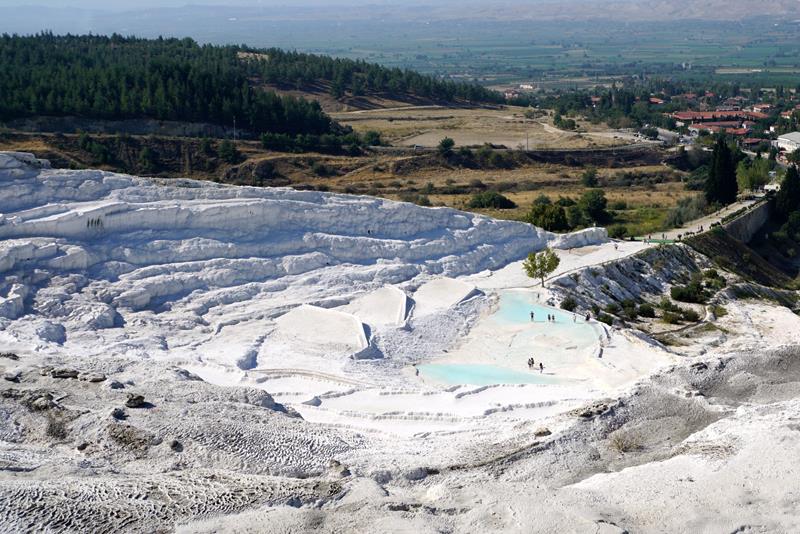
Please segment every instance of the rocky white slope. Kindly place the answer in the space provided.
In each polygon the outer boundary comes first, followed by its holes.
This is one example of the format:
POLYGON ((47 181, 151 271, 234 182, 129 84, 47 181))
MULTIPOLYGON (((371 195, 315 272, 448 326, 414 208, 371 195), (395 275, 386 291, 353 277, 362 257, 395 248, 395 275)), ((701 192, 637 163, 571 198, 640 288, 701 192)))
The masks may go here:
MULTIPOLYGON (((290 190, 229 187, 186 180, 151 180, 97 171, 54 171, 37 164, 30 155, 0 153, 0 316, 11 321, 33 312, 34 317, 22 322, 44 341, 69 345, 78 332, 85 351, 87 337, 100 337, 113 345, 102 349, 114 352, 113 344, 125 343, 125 353, 135 344, 148 351, 178 348, 240 322, 244 316, 271 319, 302 303, 332 307, 361 292, 430 275, 456 276, 501 267, 549 244, 560 248, 602 241, 605 234, 598 230, 560 238, 525 224, 498 221, 449 209, 429 209, 379 199, 290 190), (106 335, 97 332, 124 325, 126 329, 106 335), (146 331, 149 324, 157 333, 146 331)), ((221 358, 246 366, 251 347, 221 358)), ((6 329, 12 336, 24 338, 21 326, 6 329)))
POLYGON ((548 244, 562 250, 561 289, 581 281, 581 300, 606 283, 616 292, 663 288, 669 281, 650 272, 645 256, 600 269, 586 268, 641 251, 642 244, 603 245, 606 232, 596 229, 560 238, 527 225, 370 198, 275 189, 238 188, 184 180, 152 180, 95 171, 56 171, 29 155, 0 153, 0 488, 0 532, 136 532, 372 532, 376 531, 463 532, 792 532, 798 530, 798 350, 764 350, 775 344, 797 344, 797 317, 785 309, 761 303, 729 304, 716 345, 735 354, 705 355, 702 362, 681 362, 682 355, 627 333, 598 330, 598 338, 574 342, 544 328, 531 339, 553 349, 547 369, 571 379, 550 384, 449 386, 428 383, 415 375, 411 363, 456 358, 509 362, 508 348, 529 333, 529 325, 491 323, 499 289, 533 287, 516 261, 548 244))

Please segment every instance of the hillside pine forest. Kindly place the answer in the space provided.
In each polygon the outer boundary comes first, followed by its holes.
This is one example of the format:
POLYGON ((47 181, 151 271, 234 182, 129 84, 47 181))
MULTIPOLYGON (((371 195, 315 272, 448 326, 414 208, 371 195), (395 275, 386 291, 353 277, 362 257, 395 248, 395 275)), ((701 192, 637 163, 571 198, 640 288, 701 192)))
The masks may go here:
POLYGON ((476 85, 455 83, 400 69, 389 69, 365 62, 288 52, 275 49, 261 50, 237 46, 200 45, 190 39, 143 39, 114 36, 55 36, 49 32, 32 36, 0 36, 0 121, 41 115, 64 116, 70 115, 109 120, 146 118, 231 125, 235 117, 240 126, 255 133, 302 134, 319 135, 333 132, 336 126, 317 103, 289 96, 284 96, 258 86, 262 84, 293 85, 299 87, 312 81, 329 82, 333 96, 340 96, 348 92, 356 96, 366 91, 413 95, 441 101, 502 102, 502 95, 476 85))

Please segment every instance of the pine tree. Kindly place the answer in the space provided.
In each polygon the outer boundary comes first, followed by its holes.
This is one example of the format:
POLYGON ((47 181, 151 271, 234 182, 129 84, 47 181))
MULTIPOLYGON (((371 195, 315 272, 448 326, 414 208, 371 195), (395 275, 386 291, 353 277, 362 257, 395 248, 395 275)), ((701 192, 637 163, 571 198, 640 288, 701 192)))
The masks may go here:
POLYGON ((231 164, 234 164, 239 162, 241 156, 238 150, 233 142, 227 139, 221 143, 218 151, 219 157, 224 161, 231 164))

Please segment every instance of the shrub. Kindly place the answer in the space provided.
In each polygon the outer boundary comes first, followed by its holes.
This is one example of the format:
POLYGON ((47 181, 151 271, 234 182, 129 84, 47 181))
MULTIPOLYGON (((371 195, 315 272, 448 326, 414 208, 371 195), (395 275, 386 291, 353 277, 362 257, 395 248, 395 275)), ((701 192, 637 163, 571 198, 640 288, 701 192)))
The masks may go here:
POLYGON ((662 315, 662 322, 669 324, 679 324, 681 320, 681 315, 678 314, 671 311, 665 311, 662 315))
POLYGON ((380 132, 370 130, 364 133, 363 137, 363 141, 366 145, 373 146, 381 146, 383 143, 380 132))
POLYGON ((714 291, 719 291, 727 286, 727 282, 725 278, 720 277, 718 278, 708 279, 705 283, 706 287, 714 291))
POLYGON ((627 299, 621 303, 622 310, 624 314, 627 318, 631 320, 635 320, 638 316, 638 312, 636 304, 633 300, 627 299))
POLYGON ((473 159, 474 157, 473 151, 466 147, 460 147, 458 151, 458 154, 462 159, 469 160, 473 159))
POLYGON ((420 206, 426 207, 430 207, 432 205, 429 198, 425 195, 421 195, 416 193, 406 193, 400 196, 400 200, 404 202, 408 202, 416 204, 420 206))
POLYGON ((605 311, 610 314, 617 314, 621 311, 621 307, 618 304, 614 303, 610 303, 605 307, 605 311))
POLYGON ((638 311, 638 315, 648 318, 655 318, 655 310, 652 305, 646 303, 639 306, 638 311))
POLYGON ((475 179, 470 180, 469 185, 471 188, 476 189, 482 189, 480 190, 486 189, 487 186, 479 179, 475 178, 475 179))
POLYGON ((631 432, 624 433, 618 430, 610 437, 609 442, 610 448, 620 453, 624 453, 638 450, 642 448, 641 441, 638 435, 630 433, 631 432))
POLYGON ((331 173, 330 169, 324 164, 320 162, 314 162, 311 167, 312 172, 318 176, 322 177, 327 176, 331 173))
POLYGON ((68 436, 69 432, 65 420, 60 416, 49 413, 47 417, 47 423, 45 431, 47 436, 59 441, 65 440, 68 436))
POLYGON ((692 309, 682 309, 682 315, 683 319, 690 322, 698 322, 700 319, 699 313, 692 309))
POLYGON ((613 239, 624 239, 628 234, 628 230, 626 226, 622 225, 616 225, 608 228, 609 236, 613 239))
POLYGON ((711 309, 712 313, 718 318, 726 316, 728 313, 727 309, 723 306, 718 304, 711 307, 711 309))
POLYGON ((610 326, 613 326, 614 320, 612 316, 605 313, 599 313, 601 314, 597 315, 597 320, 601 322, 610 326))
POLYGON ((562 300, 560 305, 561 309, 563 309, 567 311, 572 312, 576 309, 578 305, 576 300, 573 297, 569 296, 562 300))
POLYGON ((485 209, 489 208, 498 209, 513 209, 517 207, 515 203, 503 195, 495 191, 488 191, 473 195, 468 204, 468 207, 472 209, 485 209))
POLYGON ((701 195, 693 197, 687 197, 680 200, 675 208, 668 213, 664 224, 669 227, 680 227, 688 222, 702 217, 705 213, 708 207, 705 197, 701 195))
POLYGON ((708 297, 707 292, 703 289, 702 284, 692 281, 691 283, 685 286, 675 286, 671 288, 670 293, 672 299, 682 302, 693 303, 705 303, 708 297))

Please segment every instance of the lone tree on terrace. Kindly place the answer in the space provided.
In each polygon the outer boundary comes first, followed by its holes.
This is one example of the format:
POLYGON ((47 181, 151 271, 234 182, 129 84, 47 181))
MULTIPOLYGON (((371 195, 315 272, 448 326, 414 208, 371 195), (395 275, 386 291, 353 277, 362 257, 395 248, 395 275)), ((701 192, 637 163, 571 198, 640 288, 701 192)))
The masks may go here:
POLYGON ((444 137, 440 142, 438 146, 438 150, 441 155, 447 156, 451 153, 455 145, 454 139, 448 137, 444 137))
POLYGON ((523 262, 523 266, 527 275, 532 278, 539 278, 544 288, 545 278, 556 270, 560 263, 559 257, 549 248, 547 248, 537 253, 530 253, 527 259, 523 262))

